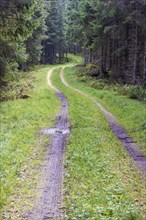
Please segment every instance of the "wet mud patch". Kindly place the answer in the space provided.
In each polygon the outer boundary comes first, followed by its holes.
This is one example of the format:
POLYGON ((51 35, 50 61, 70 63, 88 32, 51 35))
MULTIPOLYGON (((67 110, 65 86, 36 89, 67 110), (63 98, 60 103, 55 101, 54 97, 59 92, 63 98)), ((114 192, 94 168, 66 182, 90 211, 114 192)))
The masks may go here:
POLYGON ((61 134, 59 133, 64 134, 69 134, 70 133, 70 129, 69 128, 65 129, 59 129, 55 127, 56 128, 47 127, 49 128, 45 128, 41 129, 40 133, 46 135, 50 135, 61 134))

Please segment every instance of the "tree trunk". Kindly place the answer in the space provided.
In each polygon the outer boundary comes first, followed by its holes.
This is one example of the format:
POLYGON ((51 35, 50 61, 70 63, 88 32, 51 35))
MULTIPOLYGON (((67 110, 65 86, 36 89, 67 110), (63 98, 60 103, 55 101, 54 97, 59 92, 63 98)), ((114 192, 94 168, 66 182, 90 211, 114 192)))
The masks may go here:
POLYGON ((133 67, 132 80, 132 84, 136 84, 136 78, 137 64, 137 58, 138 44, 137 46, 138 42, 137 36, 138 37, 137 25, 136 24, 135 32, 134 47, 134 54, 133 67))
POLYGON ((143 80, 143 84, 146 88, 146 43, 145 41, 144 48, 144 75, 143 80))

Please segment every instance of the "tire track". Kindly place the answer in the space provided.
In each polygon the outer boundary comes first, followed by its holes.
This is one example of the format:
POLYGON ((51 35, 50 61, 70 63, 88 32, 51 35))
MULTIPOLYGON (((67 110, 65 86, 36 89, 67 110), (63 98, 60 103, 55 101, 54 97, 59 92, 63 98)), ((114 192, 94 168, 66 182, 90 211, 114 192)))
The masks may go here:
POLYGON ((62 199, 62 190, 64 171, 63 162, 63 158, 66 147, 66 142, 69 131, 68 108, 68 102, 64 95, 55 87, 52 84, 50 78, 54 68, 49 71, 47 81, 48 81, 48 85, 54 90, 61 101, 62 103, 62 108, 58 118, 57 121, 55 128, 46 128, 44 133, 47 134, 46 130, 47 132, 48 130, 48 134, 52 134, 53 133, 51 145, 46 157, 44 168, 44 172, 41 189, 37 189, 41 191, 40 192, 41 197, 40 197, 36 207, 34 209, 30 215, 30 219, 37 220, 43 220, 52 219, 54 220, 59 219, 63 219, 63 211, 61 207, 62 199))
POLYGON ((71 86, 65 81, 64 76, 64 68, 66 67, 63 67, 61 71, 60 76, 62 83, 67 87, 73 90, 79 94, 89 99, 95 103, 98 108, 103 112, 105 117, 109 123, 110 126, 113 132, 120 141, 127 151, 128 153, 133 159, 135 163, 138 167, 142 173, 142 174, 146 175, 146 156, 141 153, 137 145, 133 140, 126 132, 117 122, 115 117, 109 112, 99 103, 92 97, 89 95, 71 86))

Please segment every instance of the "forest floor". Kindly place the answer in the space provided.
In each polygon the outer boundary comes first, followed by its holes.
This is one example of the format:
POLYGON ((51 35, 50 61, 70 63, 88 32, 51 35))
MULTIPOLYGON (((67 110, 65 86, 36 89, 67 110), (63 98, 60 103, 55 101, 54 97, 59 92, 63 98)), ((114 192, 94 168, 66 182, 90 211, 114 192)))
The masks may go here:
MULTIPOLYGON (((48 219, 64 219, 71 220, 80 219, 84 220, 93 219, 126 219, 145 220, 146 211, 146 190, 145 183, 146 161, 145 156, 135 142, 123 128, 119 124, 114 116, 101 105, 90 90, 88 86, 78 81, 75 75, 75 70, 74 63, 70 64, 60 65, 51 69, 48 74, 47 81, 49 89, 45 83, 45 90, 43 89, 44 81, 39 88, 36 86, 33 93, 38 95, 38 99, 30 103, 33 113, 29 112, 30 106, 21 113, 26 115, 29 114, 28 120, 25 116, 26 125, 21 124, 22 116, 19 120, 21 133, 22 137, 27 128, 26 136, 31 140, 27 147, 16 150, 14 145, 18 142, 12 134, 7 139, 13 140, 11 148, 6 146, 6 151, 2 150, 4 159, 15 150, 15 161, 4 163, 5 168, 9 170, 9 165, 14 166, 14 174, 5 174, 8 188, 8 192, 3 194, 3 201, 4 207, 2 210, 1 219, 18 219, 16 220, 29 219, 39 220, 48 219), (36 141, 33 140, 35 132, 38 133, 36 141), (48 112, 46 103, 49 99, 48 112), (39 139, 39 143, 37 149, 35 146, 39 139), (37 121, 41 114, 42 119, 37 121), (47 112, 50 114, 47 120, 47 112), (16 158, 19 154, 19 161, 16 158), (28 124, 32 123, 30 128, 28 124), (19 163, 19 171, 17 170, 19 163), (8 197, 9 192, 11 196, 8 197)), ((2 105, 4 113, 7 107, 13 112, 13 117, 9 115, 9 119, 16 120, 15 110, 20 107, 16 110, 20 113, 22 107, 28 105, 28 101, 24 100, 18 107, 19 102, 15 101, 7 102, 6 106, 2 105)), ((44 67, 43 74, 38 73, 38 79, 44 80, 45 73, 48 67, 44 67)), ((74 62, 81 61, 80 57, 74 57, 74 62)), ((27 145, 26 140, 22 138, 23 142, 18 145, 27 145)), ((18 129, 17 125, 12 124, 11 129, 18 129)), ((145 108, 142 103, 140 108, 145 108)), ((6 190, 5 184, 2 191, 6 190)), ((39 80, 35 84, 40 84, 39 80)), ((134 102, 131 108, 135 106, 134 102)), ((18 132, 17 136, 21 135, 18 132)))

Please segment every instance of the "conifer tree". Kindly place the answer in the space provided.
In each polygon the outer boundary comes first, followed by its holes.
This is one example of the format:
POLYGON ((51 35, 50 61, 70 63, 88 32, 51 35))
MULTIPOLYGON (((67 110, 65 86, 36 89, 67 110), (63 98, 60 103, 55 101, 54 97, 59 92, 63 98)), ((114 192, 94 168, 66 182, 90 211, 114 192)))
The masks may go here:
MULTIPOLYGON (((85 64, 92 62, 98 65, 100 69, 100 77, 110 77, 117 79, 122 83, 138 84, 142 84, 145 80, 144 67, 144 42, 146 42, 146 2, 143 0, 133 0, 135 1, 121 0, 120 1, 114 0, 110 1, 108 0, 102 1, 104 0, 82 0, 78 0, 75 6, 71 0, 67 0, 68 11, 70 11, 69 18, 70 23, 67 24, 68 35, 74 32, 73 24, 77 23, 79 27, 80 33, 79 37, 75 34, 73 34, 74 38, 69 37, 72 43, 72 48, 74 43, 76 43, 76 38, 82 39, 82 46, 84 53, 85 60, 85 64), (72 17, 77 4, 79 9, 75 11, 75 15, 76 16, 72 17), (70 32, 70 28, 72 29, 70 32)), ((75 28, 77 31, 77 26, 75 28)))
POLYGON ((64 49, 65 45, 64 38, 64 18, 63 14, 64 0, 58 0, 48 1, 50 0, 46 1, 46 10, 47 14, 46 23, 47 28, 46 35, 46 40, 43 41, 43 46, 42 63, 46 63, 53 64, 57 63, 57 54, 60 63, 64 56, 64 49))
POLYGON ((64 52, 78 53, 82 51, 85 59, 85 64, 92 63, 97 64, 101 74, 97 77, 110 77, 118 80, 122 83, 139 84, 146 82, 146 74, 144 66, 144 50, 146 42, 146 4, 145 0, 73 0, 10 0, 1 0, 0 5, 0 70, 1 74, 12 71, 17 67, 24 68, 25 66, 39 63, 41 56, 41 63, 47 63, 54 64, 58 62, 62 62, 64 58, 64 52))
MULTIPOLYGON (((43 0, 39 1, 40 0, 33 1, 35 0, 12 0, 10 1, 6 0, 2 0, 0 4, 0 71, 1 75, 4 75, 4 73, 14 71, 17 67, 21 68, 22 64, 26 63, 27 60, 31 57, 27 48, 28 39, 32 38, 33 36, 34 31, 35 31, 42 25, 43 25, 42 19, 42 14, 40 13, 41 15, 39 15, 40 6, 39 2, 40 2, 42 7, 43 7, 43 0)), ((44 31, 42 30, 42 31, 44 35, 44 31)))
POLYGON ((79 7, 80 1, 78 0, 73 0, 75 1, 69 0, 66 1, 65 10, 65 33, 66 45, 68 52, 76 54, 76 53, 81 52, 82 38, 81 32, 80 28, 81 28, 79 16, 79 7))

